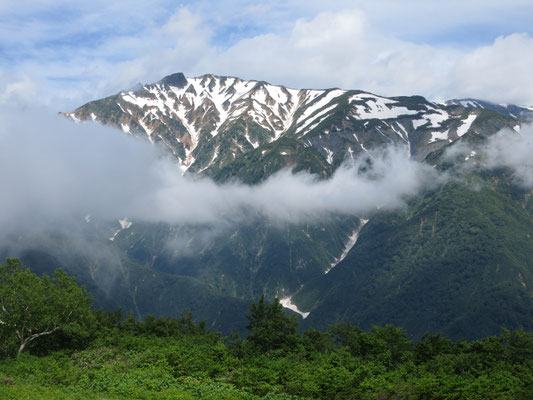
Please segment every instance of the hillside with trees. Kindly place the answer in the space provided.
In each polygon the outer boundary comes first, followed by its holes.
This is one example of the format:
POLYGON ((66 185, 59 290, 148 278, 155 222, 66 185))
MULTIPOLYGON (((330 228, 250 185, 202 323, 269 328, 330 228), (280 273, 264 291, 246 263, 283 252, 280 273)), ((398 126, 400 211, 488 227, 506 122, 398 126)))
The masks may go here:
POLYGON ((374 326, 367 332, 346 322, 333 325, 323 332, 313 329, 301 331, 295 318, 286 314, 277 299, 270 304, 262 297, 252 305, 247 315, 248 331, 242 335, 236 330, 228 338, 207 329, 204 322, 196 322, 189 312, 175 318, 149 316, 142 321, 120 311, 106 312, 89 307, 90 295, 61 271, 39 277, 31 273, 17 259, 8 259, 0 269, 0 342, 2 358, 0 362, 0 399, 297 399, 533 399, 533 333, 523 331, 508 331, 471 342, 450 340, 437 334, 427 334, 414 343, 403 330, 392 325, 374 326))

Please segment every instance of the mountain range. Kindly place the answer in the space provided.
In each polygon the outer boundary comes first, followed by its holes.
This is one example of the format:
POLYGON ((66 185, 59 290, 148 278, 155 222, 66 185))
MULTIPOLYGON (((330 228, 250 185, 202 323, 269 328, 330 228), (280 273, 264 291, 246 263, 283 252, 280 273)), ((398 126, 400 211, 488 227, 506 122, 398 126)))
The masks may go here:
MULTIPOLYGON (((93 120, 117 127, 133 135, 144 136, 153 143, 161 143, 175 156, 183 170, 215 176, 228 165, 243 160, 248 153, 265 156, 273 145, 281 139, 302 149, 312 149, 308 156, 325 171, 337 167, 346 159, 379 145, 392 142, 406 144, 412 157, 422 160, 430 153, 461 137, 471 129, 485 130, 480 122, 493 111, 509 117, 507 125, 518 116, 532 118, 533 111, 524 107, 509 106, 509 110, 489 103, 470 100, 453 100, 441 104, 430 102, 419 96, 384 97, 357 90, 339 90, 291 89, 258 81, 245 81, 237 78, 206 75, 195 78, 187 78, 178 72, 150 85, 140 85, 135 89, 89 103, 66 115, 77 121, 93 120)), ((292 152, 279 153, 289 159, 284 164, 302 164, 300 159, 291 159, 292 152)))
POLYGON ((485 144, 502 129, 517 133, 533 116, 533 109, 512 105, 499 105, 475 99, 456 99, 436 104, 420 96, 385 97, 358 90, 325 89, 293 89, 264 82, 211 75, 189 78, 178 72, 152 84, 142 85, 87 104, 63 115, 77 122, 96 121, 157 144, 186 176, 206 176, 220 184, 231 180, 257 186, 282 169, 307 172, 327 180, 343 165, 391 144, 411 158, 452 177, 405 199, 407 206, 396 209, 379 209, 364 215, 333 214, 327 219, 300 223, 290 222, 278 223, 259 215, 249 221, 207 235, 204 227, 192 224, 150 223, 136 220, 104 221, 86 219, 85 228, 99 250, 83 255, 71 250, 68 237, 58 237, 42 248, 19 248, 19 256, 38 273, 60 265, 93 291, 96 303, 108 308, 122 307, 142 316, 149 314, 176 315, 188 309, 213 328, 227 333, 236 326, 245 326, 242 317, 249 304, 262 295, 281 298, 284 306, 300 314, 304 326, 322 328, 341 321, 350 321, 364 328, 391 323, 404 327, 411 336, 419 337, 426 332, 440 332, 454 338, 473 338, 499 332, 501 327, 533 329, 533 239, 532 191, 516 184, 512 172, 505 168, 485 168, 485 144), (168 246, 178 238, 186 238, 186 247, 168 246))

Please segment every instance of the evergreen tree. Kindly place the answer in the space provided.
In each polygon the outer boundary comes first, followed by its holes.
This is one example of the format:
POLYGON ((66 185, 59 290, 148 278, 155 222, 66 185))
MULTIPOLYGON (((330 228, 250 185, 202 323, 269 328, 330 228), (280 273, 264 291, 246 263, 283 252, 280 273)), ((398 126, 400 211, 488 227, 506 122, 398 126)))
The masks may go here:
POLYGON ((282 306, 277 298, 270 304, 265 303, 264 295, 263 294, 256 305, 255 302, 250 308, 250 314, 245 315, 249 321, 247 329, 252 332, 246 339, 254 348, 263 352, 280 349, 289 351, 295 347, 300 337, 297 332, 298 324, 294 316, 289 316, 284 313, 282 306))

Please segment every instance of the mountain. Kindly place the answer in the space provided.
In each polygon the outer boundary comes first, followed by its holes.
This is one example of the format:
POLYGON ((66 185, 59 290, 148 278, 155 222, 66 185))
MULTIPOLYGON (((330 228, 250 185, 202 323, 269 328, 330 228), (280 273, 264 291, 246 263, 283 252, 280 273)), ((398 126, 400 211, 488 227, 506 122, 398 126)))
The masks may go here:
POLYGON ((476 100, 453 100, 437 104, 418 96, 385 97, 358 90, 324 89, 293 89, 260 81, 210 75, 192 78, 176 73, 156 82, 88 103, 64 115, 77 122, 94 121, 120 129, 125 134, 141 137, 166 149, 186 175, 207 175, 217 182, 238 180, 254 186, 283 168, 310 172, 326 180, 345 162, 387 144, 398 144, 413 158, 448 173, 465 175, 408 199, 406 208, 394 211, 381 210, 369 215, 333 215, 327 220, 310 223, 274 223, 259 215, 246 222, 212 232, 201 226, 145 223, 133 220, 108 221, 86 220, 82 222, 95 250, 80 254, 72 237, 56 235, 46 242, 19 240, 2 254, 19 256, 36 271, 46 271, 46 260, 76 275, 95 295, 95 302, 107 308, 121 306, 143 316, 148 314, 177 315, 187 308, 213 328, 227 332, 245 323, 241 320, 248 305, 264 293, 268 298, 281 297, 283 305, 305 316, 305 326, 323 327, 346 319, 364 327, 394 323, 406 328, 409 334, 417 338, 427 331, 444 332, 453 338, 476 337, 499 332, 500 327, 533 329, 533 267, 529 264, 533 223, 530 192, 518 189, 508 171, 488 171, 482 167, 483 143, 503 128, 516 131, 529 117, 528 109, 515 106, 498 106, 476 100), (475 151, 452 160, 446 156, 448 150, 465 145, 475 151))
MULTIPOLYGON (((422 160, 430 153, 461 137, 471 129, 489 129, 476 121, 478 117, 490 113, 489 109, 472 108, 454 104, 447 105, 430 102, 420 96, 383 97, 357 90, 326 89, 292 89, 259 81, 246 81, 238 78, 207 75, 189 79, 179 72, 153 84, 141 85, 135 90, 121 92, 113 96, 91 102, 66 115, 76 121, 92 120, 116 127, 130 134, 143 137, 154 143, 160 143, 175 156, 183 170, 222 178, 240 165, 273 165, 266 175, 288 165, 313 172, 328 174, 345 160, 382 144, 395 143, 406 145, 412 158, 422 160), (280 146, 274 145, 281 139, 280 146)), ((491 128, 491 132, 513 123, 513 116, 491 128)), ((256 182, 262 176, 254 176, 248 179, 256 182)))
POLYGON ((495 111, 501 114, 510 116, 524 120, 531 121, 533 120, 533 108, 529 107, 519 106, 511 104, 497 104, 490 102, 477 99, 468 98, 464 99, 455 99, 449 100, 444 103, 447 105, 455 105, 470 108, 488 109, 489 110, 495 111))
MULTIPOLYGON (((502 193, 502 188, 494 188, 481 179, 474 179, 479 186, 476 191, 462 184, 449 184, 412 201, 410 207, 404 211, 383 213, 371 219, 361 232, 356 246, 330 273, 307 283, 293 299, 304 311, 311 311, 305 322, 310 326, 325 328, 330 324, 343 320, 355 321, 363 328, 390 323, 409 328, 410 334, 420 338, 426 331, 439 332, 457 338, 472 339, 511 326, 533 330, 532 270, 530 261, 533 256, 533 222, 531 194, 523 193, 513 199, 502 193)), ((507 181, 502 174, 499 185, 507 181)))

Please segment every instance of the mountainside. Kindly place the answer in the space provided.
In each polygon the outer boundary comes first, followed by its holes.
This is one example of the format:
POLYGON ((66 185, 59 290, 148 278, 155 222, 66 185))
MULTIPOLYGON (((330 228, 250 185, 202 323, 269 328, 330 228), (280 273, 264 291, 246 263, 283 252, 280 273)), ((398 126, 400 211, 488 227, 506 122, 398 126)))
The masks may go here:
MULTIPOLYGON (((411 334, 418 337, 428 331, 439 332, 457 338, 474 338, 507 326, 519 326, 529 330, 533 329, 533 270, 529 261, 533 256, 533 218, 530 198, 523 193, 514 199, 503 194, 501 188, 491 187, 489 183, 476 179, 480 189, 474 190, 463 184, 449 184, 414 201, 405 212, 382 213, 371 220, 362 230, 357 243, 344 260, 330 273, 307 284, 294 298, 304 311, 311 311, 306 323, 323 328, 341 320, 356 321, 363 328, 390 323, 408 327, 411 334)), ((506 182, 505 177, 500 177, 500 183, 506 182)))
POLYGON ((453 99, 445 102, 446 105, 456 105, 468 108, 475 108, 486 109, 498 112, 498 113, 529 121, 533 120, 533 107, 524 107, 511 104, 497 104, 490 102, 477 99, 467 98, 469 99, 453 99))
MULTIPOLYGON (((377 146, 389 143, 405 144, 413 158, 421 160, 428 154, 459 138, 472 129, 483 128, 476 122, 479 116, 490 110, 466 107, 461 104, 444 104, 432 103, 420 96, 405 96, 388 98, 357 90, 339 90, 291 89, 258 81, 245 81, 237 78, 206 75, 195 78, 185 78, 180 72, 166 77, 158 82, 89 103, 66 115, 77 121, 93 120, 117 127, 128 133, 144 137, 154 143, 163 144, 175 156, 183 170, 220 177, 227 175, 227 169, 244 164, 275 166, 272 171, 289 165, 301 169, 326 173, 348 159, 377 146), (272 144, 283 138, 292 145, 276 147, 272 144), (307 149, 315 150, 304 157, 307 149)), ((494 131, 504 126, 515 126, 514 117, 489 128, 494 131)))
POLYGON ((367 215, 332 214, 329 218, 307 223, 274 223, 259 214, 245 222, 211 230, 201 225, 177 225, 130 220, 102 221, 85 218, 85 235, 92 238, 94 250, 79 255, 74 238, 55 235, 45 243, 26 245, 27 238, 17 239, 2 254, 19 256, 34 270, 43 270, 46 259, 74 274, 95 294, 95 302, 105 307, 123 306, 141 317, 151 313, 176 316, 186 309, 208 322, 208 326, 227 332, 242 325, 245 308, 262 294, 269 298, 280 297, 284 306, 305 316, 305 326, 323 327, 346 319, 365 328, 373 324, 396 323, 415 336, 427 331, 443 332, 452 337, 476 337, 499 332, 499 328, 533 328, 533 268, 529 263, 533 249, 530 192, 517 189, 509 172, 483 169, 483 144, 504 127, 517 132, 530 115, 525 107, 499 106, 476 100, 455 100, 435 104, 419 96, 384 97, 357 90, 291 89, 263 82, 208 75, 189 79, 178 72, 157 82, 88 103, 65 115, 77 122, 93 120, 161 145, 172 155, 183 173, 209 175, 215 182, 236 181, 256 185, 283 168, 309 172, 325 179, 332 175, 343 163, 385 145, 396 144, 412 158, 457 177, 406 200, 408 207, 395 211, 377 210, 367 215), (451 159, 447 151, 464 145, 470 153, 451 159))

